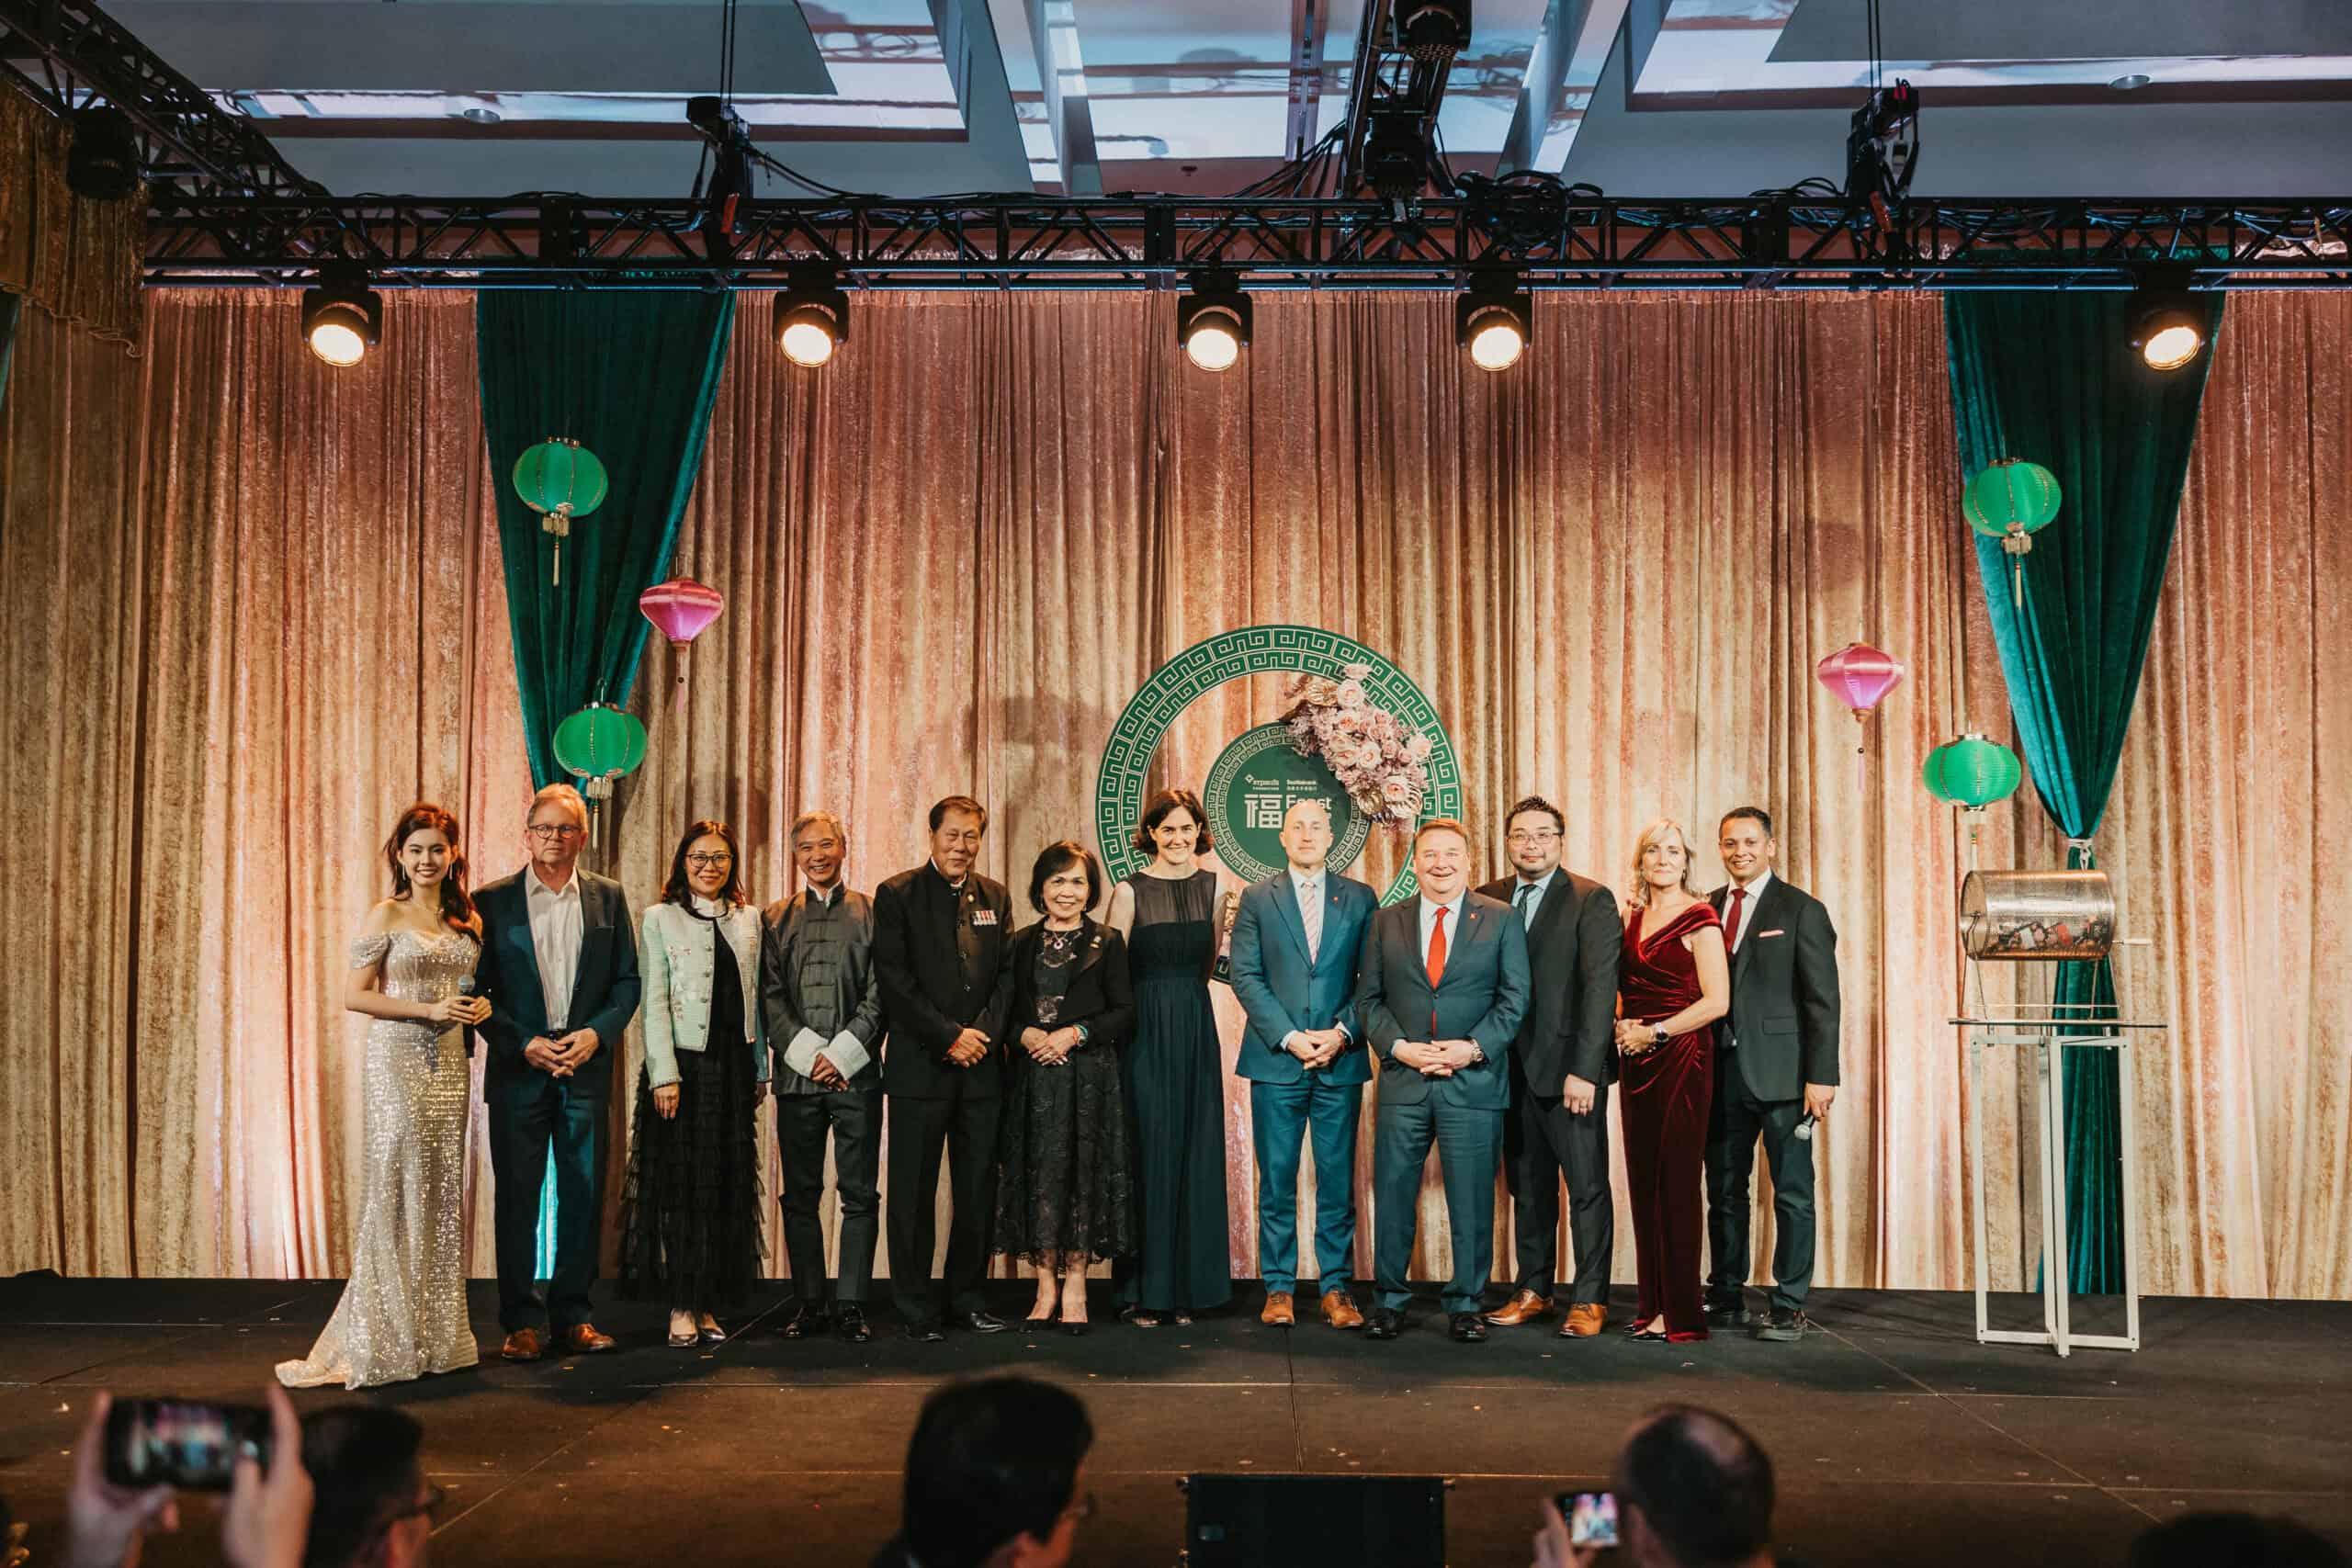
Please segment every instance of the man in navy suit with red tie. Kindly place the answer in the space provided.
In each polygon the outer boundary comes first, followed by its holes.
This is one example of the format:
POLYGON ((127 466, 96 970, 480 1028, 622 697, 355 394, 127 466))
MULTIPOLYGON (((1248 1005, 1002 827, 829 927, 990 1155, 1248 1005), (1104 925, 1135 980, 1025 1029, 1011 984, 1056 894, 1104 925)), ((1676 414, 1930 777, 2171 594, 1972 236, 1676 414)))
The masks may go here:
POLYGON ((1706 1302, 1711 1326, 1752 1326, 1758 1339, 1793 1342, 1809 1325, 1804 1311, 1813 1270, 1815 1236, 1811 1132, 1829 1113, 1838 1082, 1840 1010, 1834 928, 1822 903, 1771 873, 1777 850, 1770 817, 1759 807, 1742 806, 1719 823, 1719 852, 1731 882, 1713 896, 1730 957, 1731 1011, 1718 1030, 1713 1098, 1705 1160, 1711 1264, 1706 1302), (1750 1181, 1760 1135, 1774 1187, 1774 1278, 1768 1316, 1758 1324, 1747 1308, 1745 1290, 1750 1258, 1750 1181))
POLYGON ((1468 830, 1453 818, 1433 818, 1417 829, 1413 861, 1421 896, 1381 911, 1373 919, 1362 958, 1357 1003, 1366 1037, 1381 1066, 1374 1156, 1375 1306, 1368 1320, 1367 1337, 1392 1339, 1402 1330, 1421 1174, 1432 1141, 1438 1147, 1449 1217, 1453 1273, 1442 1294, 1452 1338, 1471 1343, 1487 1338, 1478 1310, 1492 1269, 1494 1194, 1510 1089, 1506 1061, 1529 1001, 1530 973, 1525 926, 1508 904, 1467 890, 1468 830))

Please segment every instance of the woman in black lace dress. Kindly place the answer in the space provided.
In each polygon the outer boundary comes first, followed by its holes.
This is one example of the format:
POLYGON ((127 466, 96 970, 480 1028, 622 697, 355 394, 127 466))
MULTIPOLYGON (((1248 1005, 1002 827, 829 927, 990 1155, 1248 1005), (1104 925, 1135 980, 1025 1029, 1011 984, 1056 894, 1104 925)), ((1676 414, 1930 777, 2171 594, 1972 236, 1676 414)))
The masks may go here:
POLYGON ((1033 868, 1028 898, 1046 919, 1019 931, 1007 949, 1013 998, 1009 1027, 1015 1043, 1001 1123, 996 1249, 1034 1266, 1038 1292, 1028 1323, 1045 1323, 1057 1317, 1072 1335, 1087 1331, 1086 1273, 1090 1262, 1130 1256, 1136 1243, 1133 1172, 1119 1058, 1134 1021, 1125 948, 1121 936, 1088 917, 1102 897, 1100 864, 1085 847, 1067 840, 1046 848, 1033 868))

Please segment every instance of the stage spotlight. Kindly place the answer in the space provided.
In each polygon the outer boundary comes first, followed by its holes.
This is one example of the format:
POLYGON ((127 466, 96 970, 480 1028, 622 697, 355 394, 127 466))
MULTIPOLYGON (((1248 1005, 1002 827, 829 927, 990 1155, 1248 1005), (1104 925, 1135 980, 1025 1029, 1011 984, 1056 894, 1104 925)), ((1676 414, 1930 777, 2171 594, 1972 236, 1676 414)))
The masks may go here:
POLYGON ((300 320, 302 336, 314 355, 330 366, 344 367, 360 363, 368 349, 381 342, 382 299, 369 285, 366 268, 354 262, 331 262, 321 265, 319 285, 303 292, 300 320))
POLYGON ((1467 350, 1472 362, 1484 370, 1497 372, 1509 368, 1521 359, 1532 332, 1532 296, 1520 287, 1517 276, 1509 275, 1478 281, 1456 301, 1457 343, 1467 350))
POLYGON ((1404 52, 1415 60, 1432 66, 1446 63, 1469 44, 1471 30, 1470 0, 1399 0, 1395 8, 1396 34, 1404 52))
POLYGON ((848 338, 849 301, 831 269, 819 269, 797 276, 790 285, 776 296, 773 326, 778 348, 795 364, 812 368, 825 366, 848 338))
POLYGON ((71 138, 65 170, 67 186, 73 194, 89 200, 119 200, 134 193, 141 176, 141 156, 135 128, 122 110, 99 105, 76 110, 71 118, 71 138))
POLYGON ((1178 299, 1176 319, 1179 342, 1190 362, 1201 369, 1220 373, 1235 366, 1251 336, 1252 303, 1231 279, 1196 276, 1188 291, 1178 299))
POLYGON ((2160 371, 2177 370, 2191 363, 2204 348, 2206 315, 2185 285, 2185 279, 2152 279, 2134 291, 2127 304, 2126 317, 2131 332, 2130 343, 2149 368, 2160 371))

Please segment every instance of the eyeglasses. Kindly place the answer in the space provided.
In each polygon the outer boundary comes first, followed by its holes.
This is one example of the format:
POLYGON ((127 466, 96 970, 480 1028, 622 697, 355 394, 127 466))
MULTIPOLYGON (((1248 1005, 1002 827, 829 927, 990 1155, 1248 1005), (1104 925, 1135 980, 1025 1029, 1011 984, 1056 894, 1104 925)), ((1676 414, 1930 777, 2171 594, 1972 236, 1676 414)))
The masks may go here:
POLYGON ((1514 830, 1508 834, 1507 842, 1513 845, 1531 844, 1546 842, 1559 839, 1562 835, 1557 829, 1534 830, 1514 830))
POLYGON ((447 1491, 436 1485, 427 1485, 422 1496, 404 1507, 390 1514, 383 1520, 382 1529, 388 1530, 393 1526, 408 1518, 423 1516, 433 1525, 437 1526, 439 1522, 439 1512, 447 1498, 447 1491))
POLYGON ((685 864, 696 869, 707 869, 722 867, 731 864, 733 857, 729 852, 692 852, 684 857, 685 864))
POLYGON ((577 824, 536 824, 526 827, 526 834, 534 839, 544 840, 566 839, 582 835, 585 830, 577 824))

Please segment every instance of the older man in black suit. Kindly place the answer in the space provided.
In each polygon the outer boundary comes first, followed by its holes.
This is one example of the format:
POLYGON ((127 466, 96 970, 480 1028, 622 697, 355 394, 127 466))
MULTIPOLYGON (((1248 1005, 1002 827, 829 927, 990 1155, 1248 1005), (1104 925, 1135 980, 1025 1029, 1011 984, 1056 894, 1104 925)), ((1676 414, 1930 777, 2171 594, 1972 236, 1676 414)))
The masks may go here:
POLYGON ((1815 1237, 1811 1131, 1828 1115, 1838 1087, 1840 1010, 1835 931, 1824 905, 1771 872, 1777 850, 1770 816, 1761 808, 1742 806, 1719 823, 1719 852, 1731 882, 1713 896, 1730 955, 1731 1012, 1717 1032, 1718 1054, 1706 1158, 1711 1269, 1707 1289, 1707 1318, 1715 1326, 1750 1325, 1758 1339, 1793 1342, 1809 1325, 1804 1312, 1813 1271, 1815 1237), (1750 1258, 1750 1181, 1760 1134, 1774 1187, 1774 1278, 1768 1317, 1758 1324, 1747 1307, 1745 1290, 1750 1258))
POLYGON ((1512 1196, 1519 1270, 1513 1298, 1485 1320, 1505 1327, 1544 1319, 1555 1309, 1561 1179, 1566 1177, 1573 1251, 1564 1337, 1596 1337, 1604 1327, 1613 1243, 1613 1201, 1609 1173, 1608 1086, 1614 1074, 1613 1021, 1623 931, 1615 898, 1607 888, 1560 865, 1566 818, 1541 795, 1515 804, 1507 820, 1506 849, 1516 874, 1480 887, 1480 894, 1510 904, 1527 929, 1532 978, 1531 1000, 1509 1062, 1512 1104, 1505 1122, 1505 1172, 1512 1196))
POLYGON ((1369 1338, 1394 1339, 1403 1327, 1420 1178, 1432 1141, 1438 1147, 1449 1215, 1453 1273, 1442 1297, 1453 1339, 1472 1343, 1487 1337, 1477 1311, 1492 1266, 1494 1187, 1509 1089, 1505 1061, 1527 1006, 1529 976, 1526 928, 1507 905, 1467 890, 1468 834, 1459 820, 1434 818, 1417 829, 1413 860, 1421 895, 1374 916, 1363 951, 1356 1003, 1366 1037, 1380 1066, 1374 1173, 1376 1304, 1366 1324, 1369 1338))
POLYGON ((931 859, 882 883, 873 897, 874 961, 887 1021, 882 1081, 888 1112, 887 1249, 904 1338, 938 1341, 943 1315, 931 1283, 938 1177, 944 1150, 948 1167, 952 1205, 943 1293, 956 1325, 976 1332, 998 1332, 1007 1325, 986 1310, 981 1293, 995 1201, 996 1153, 1012 978, 1003 963, 1012 920, 1008 889, 973 869, 987 824, 986 807, 967 795, 950 795, 930 810, 931 859))

